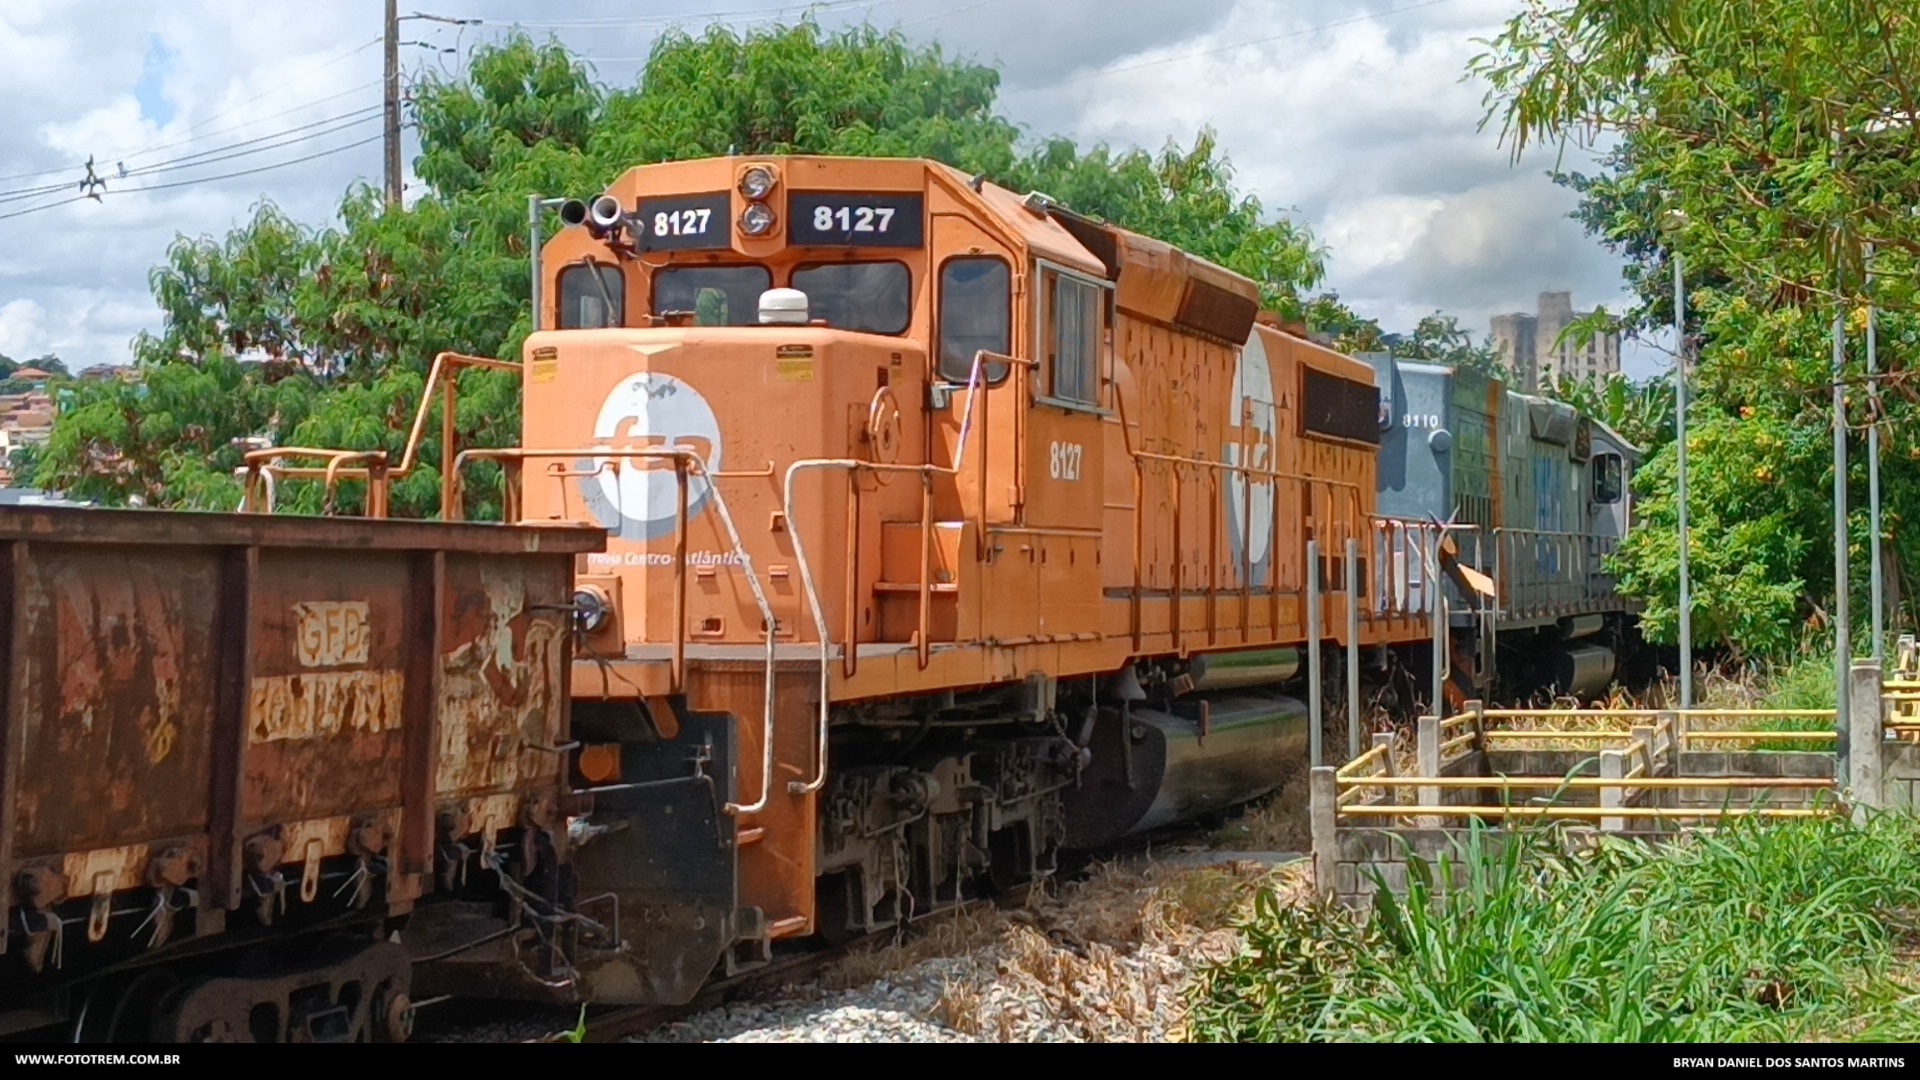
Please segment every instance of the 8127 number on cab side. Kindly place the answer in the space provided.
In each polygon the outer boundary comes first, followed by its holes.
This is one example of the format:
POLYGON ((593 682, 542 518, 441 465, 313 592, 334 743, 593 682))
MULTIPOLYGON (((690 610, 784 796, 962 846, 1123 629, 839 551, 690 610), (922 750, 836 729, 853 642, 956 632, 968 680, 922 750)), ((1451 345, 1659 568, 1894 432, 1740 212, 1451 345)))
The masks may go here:
POLYGON ((805 246, 918 248, 924 243, 924 200, 921 194, 793 192, 789 205, 789 239, 792 244, 805 246))

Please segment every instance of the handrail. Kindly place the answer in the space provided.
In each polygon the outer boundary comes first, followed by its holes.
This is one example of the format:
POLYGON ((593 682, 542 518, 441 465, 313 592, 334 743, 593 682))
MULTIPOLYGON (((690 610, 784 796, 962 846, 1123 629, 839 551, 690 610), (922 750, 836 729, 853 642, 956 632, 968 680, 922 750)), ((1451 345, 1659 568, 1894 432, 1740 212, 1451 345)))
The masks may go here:
POLYGON ((1715 741, 1836 741, 1838 732, 1830 730, 1818 731, 1687 731, 1683 737, 1688 740, 1715 741))
POLYGON ((1362 774, 1357 771, 1362 767, 1377 762, 1385 758, 1388 752, 1388 747, 1384 745, 1376 745, 1341 766, 1335 776, 1343 780, 1356 776, 1378 774, 1362 774))
POLYGON ((1833 789, 1838 785, 1830 778, 1751 777, 1625 777, 1483 776, 1426 777, 1369 775, 1365 777, 1343 778, 1342 787, 1432 787, 1466 789, 1483 788, 1513 790, 1633 788, 1642 789, 1700 789, 1740 788, 1833 789))
POLYGON ((453 460, 453 473, 457 475, 469 461, 488 460, 503 462, 503 484, 514 484, 507 474, 517 474, 523 462, 534 459, 584 457, 610 457, 620 461, 636 459, 673 461, 678 491, 676 532, 674 641, 671 665, 671 684, 676 693, 684 687, 686 617, 685 613, 687 532, 689 524, 689 475, 704 477, 715 510, 725 529, 763 619, 766 634, 763 703, 763 767, 759 797, 752 804, 726 803, 723 810, 731 816, 759 813, 766 807, 771 793, 774 756, 776 617, 717 483, 696 451, 675 448, 623 449, 616 451, 608 447, 561 449, 475 448, 460 452, 453 460))
MULTIPOLYGON (((327 506, 332 506, 332 489, 342 479, 358 479, 370 482, 368 516, 385 517, 388 509, 387 490, 392 481, 410 475, 416 464, 427 421, 435 402, 434 388, 441 387, 446 414, 443 418, 443 439, 450 435, 458 379, 449 373, 462 367, 521 372, 522 366, 515 362, 445 351, 438 353, 431 365, 398 467, 382 468, 388 456, 385 450, 362 451, 292 447, 268 448, 249 452, 243 456, 244 495, 243 506, 256 507, 255 491, 263 486, 259 477, 269 472, 285 479, 323 479, 327 485, 327 506), (284 467, 274 463, 290 458, 306 458, 327 461, 325 467, 305 466, 284 467), (342 468, 346 463, 364 461, 362 468, 342 468)), ((444 467, 451 458, 450 445, 443 445, 442 519, 453 520, 454 469, 444 467)), ((267 503, 256 512, 272 512, 272 487, 267 485, 267 503)))
MULTIPOLYGON (((826 782, 829 744, 831 643, 820 599, 794 513, 794 487, 796 476, 806 471, 841 468, 856 474, 860 471, 917 473, 923 481, 923 520, 921 574, 918 591, 919 602, 917 656, 922 669, 930 660, 931 583, 926 548, 931 541, 926 518, 934 476, 958 476, 964 467, 966 453, 972 435, 975 404, 980 397, 985 366, 988 362, 1014 365, 1032 362, 981 350, 976 353, 968 382, 968 397, 963 413, 952 462, 949 466, 889 464, 848 459, 804 459, 793 462, 786 470, 783 488, 783 508, 803 589, 819 641, 820 655, 817 772, 810 782, 789 781, 788 790, 795 795, 820 791, 826 782)), ((843 648, 857 650, 857 640, 848 640, 843 648)))
MULTIPOLYGON (((1345 815, 1392 818, 1426 816, 1459 817, 1532 817, 1552 819, 1594 819, 1611 818, 1668 820, 1706 819, 1723 817, 1802 818, 1832 816, 1836 809, 1765 807, 1736 808, 1724 807, 1694 809, 1633 807, 1402 805, 1388 803, 1355 805, 1339 808, 1339 813, 1345 815)), ((1625 786, 1628 780, 1609 780, 1612 786, 1625 786)))
POLYGON ((1689 718, 1712 718, 1716 717, 1752 719, 1801 717, 1812 718, 1832 718, 1836 711, 1832 709, 1747 709, 1717 708, 1673 709, 1617 709, 1543 708, 1539 709, 1487 709, 1484 715, 1489 719, 1541 719, 1561 717, 1643 719, 1671 715, 1689 718))

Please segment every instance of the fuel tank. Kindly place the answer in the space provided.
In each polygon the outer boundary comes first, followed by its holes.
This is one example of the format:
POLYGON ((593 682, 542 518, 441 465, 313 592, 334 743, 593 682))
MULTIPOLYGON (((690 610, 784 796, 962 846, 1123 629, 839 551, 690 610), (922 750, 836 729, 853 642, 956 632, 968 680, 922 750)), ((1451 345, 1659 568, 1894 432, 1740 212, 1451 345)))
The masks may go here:
POLYGON ((1232 690, 1284 682, 1298 674, 1302 666, 1301 651, 1290 648, 1279 648, 1207 654, 1193 658, 1191 676, 1194 690, 1205 692, 1232 690))
POLYGON ((1603 691, 1613 679, 1617 658, 1612 650, 1596 645, 1570 645, 1556 658, 1556 689, 1561 693, 1586 699, 1603 691))
POLYGON ((1095 848, 1131 834, 1229 808, 1271 792, 1281 784, 1289 765, 1306 756, 1309 736, 1308 709, 1303 703, 1283 695, 1242 692, 1183 697, 1171 712, 1139 706, 1104 709, 1089 748, 1092 756, 1078 787, 1066 792, 1067 849, 1095 848))

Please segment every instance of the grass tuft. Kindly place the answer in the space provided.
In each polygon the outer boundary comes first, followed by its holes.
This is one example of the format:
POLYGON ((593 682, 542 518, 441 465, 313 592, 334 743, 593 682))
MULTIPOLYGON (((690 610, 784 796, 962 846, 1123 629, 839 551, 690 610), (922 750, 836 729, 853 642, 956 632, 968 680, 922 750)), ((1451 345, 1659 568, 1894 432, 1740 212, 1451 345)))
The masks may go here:
POLYGON ((1380 888, 1372 912, 1357 914, 1317 901, 1287 904, 1276 894, 1262 894, 1240 925, 1244 945, 1234 956, 1203 969, 1192 990, 1191 1035, 1205 1041, 1629 1042, 1896 1040, 1920 1039, 1913 961, 1920 883, 1910 870, 1920 856, 1920 828, 1911 817, 1883 816, 1858 826, 1839 818, 1766 825, 1744 823, 1655 850, 1608 838, 1578 856, 1566 856, 1550 829, 1472 833, 1458 864, 1409 859, 1409 890, 1401 899, 1380 888))

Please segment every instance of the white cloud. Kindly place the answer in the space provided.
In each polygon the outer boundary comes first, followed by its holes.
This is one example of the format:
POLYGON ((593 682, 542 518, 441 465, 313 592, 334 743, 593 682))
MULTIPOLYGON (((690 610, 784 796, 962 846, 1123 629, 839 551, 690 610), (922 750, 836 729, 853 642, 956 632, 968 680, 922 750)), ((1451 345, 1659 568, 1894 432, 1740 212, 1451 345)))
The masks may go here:
POLYGON ((41 354, 45 351, 36 349, 35 342, 45 339, 41 327, 45 312, 36 301, 29 299, 17 299, 0 306, 0 353, 18 359, 41 354))
MULTIPOLYGON (((1031 132, 1158 148, 1170 137, 1186 143, 1202 124, 1216 127, 1240 181, 1269 207, 1298 215, 1331 245, 1330 282, 1351 305, 1397 329, 1438 308, 1482 334, 1492 313, 1528 306, 1539 290, 1573 288, 1577 304, 1622 303, 1616 262, 1564 217, 1574 199, 1543 176, 1544 160, 1513 169, 1491 131, 1480 131, 1482 88, 1463 79, 1464 65, 1519 0, 1446 0, 1421 6, 1377 0, 875 0, 822 13, 827 24, 865 19, 1003 66, 1003 108, 1031 132)), ((297 5, 240 0, 184 0, 104 17, 96 0, 9 0, 0 11, 0 177, 59 168, 46 176, 0 180, 0 192, 47 183, 78 183, 89 154, 105 176, 122 160, 134 169, 378 105, 380 0, 297 5), (173 114, 163 127, 143 113, 135 93, 157 43, 168 59, 159 82, 173 114)), ((130 336, 159 322, 145 279, 176 233, 218 235, 245 218, 264 194, 305 222, 327 221, 350 182, 379 179, 379 143, 280 171, 145 194, 127 190, 156 182, 209 176, 352 142, 379 130, 375 112, 362 125, 288 149, 109 183, 105 203, 81 202, 0 221, 0 311, 37 312, 5 320, 7 352, 57 349, 78 365, 126 358, 130 336)), ((529 25, 592 58, 603 82, 629 84, 664 18, 744 5, 665 0, 642 11, 610 0, 448 0, 433 9, 448 16, 602 22, 591 26, 529 25)), ((465 48, 503 31, 407 21, 402 39, 465 48)), ((410 47, 402 56, 408 67, 439 62, 432 51, 410 47)), ((0 214, 38 204, 40 196, 0 204, 0 214)))
POLYGON ((1360 274, 1404 262, 1419 243, 1426 238, 1435 217, 1447 207, 1447 200, 1433 196, 1381 195, 1338 207, 1329 212, 1323 231, 1323 239, 1332 247, 1334 263, 1343 274, 1360 274))

